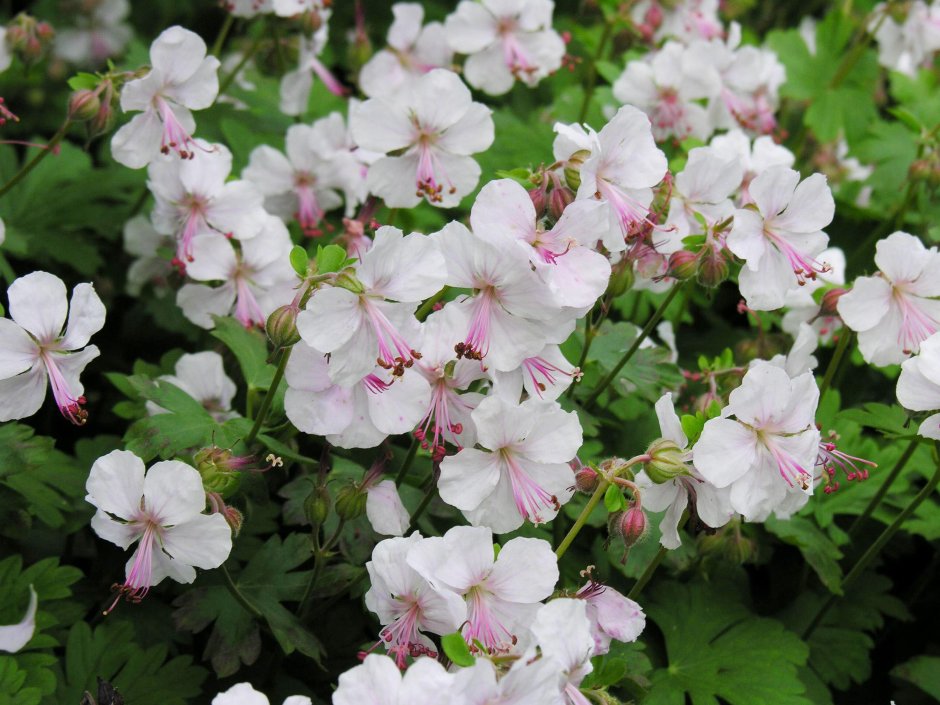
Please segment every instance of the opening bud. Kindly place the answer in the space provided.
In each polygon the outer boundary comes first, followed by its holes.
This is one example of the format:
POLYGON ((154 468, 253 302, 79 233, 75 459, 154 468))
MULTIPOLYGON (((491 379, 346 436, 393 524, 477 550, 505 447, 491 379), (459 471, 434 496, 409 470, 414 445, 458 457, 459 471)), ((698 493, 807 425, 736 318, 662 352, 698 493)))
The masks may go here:
POLYGON ((689 453, 680 448, 676 442, 662 438, 653 442, 646 451, 650 458, 645 467, 647 475, 655 484, 662 484, 683 475, 690 475, 687 463, 689 453))
POLYGON ((337 494, 335 504, 336 511, 339 517, 344 520, 349 521, 356 519, 364 514, 367 500, 367 493, 358 485, 353 482, 342 487, 337 494))
POLYGON ((584 466, 575 473, 575 486, 578 491, 589 494, 593 493, 596 489, 599 483, 600 477, 598 473, 592 467, 584 466))
POLYGON ((300 335, 296 325, 296 319, 300 309, 295 304, 288 304, 275 309, 267 319, 265 327, 268 338, 276 349, 291 347, 300 340, 300 335))
POLYGON ((97 91, 86 89, 81 89, 73 92, 70 97, 68 105, 68 112, 69 118, 73 121, 86 121, 91 120, 97 116, 101 108, 101 103, 97 91))
POLYGON ((729 266, 726 258, 720 249, 714 248, 709 248, 709 250, 702 255, 697 270, 697 280, 700 285, 711 288, 715 288, 729 277, 729 266))
POLYGON ((631 289, 635 281, 635 275, 631 261, 625 258, 614 266, 608 285, 606 293, 614 298, 618 297, 631 289))
POLYGON ((549 197, 549 210, 553 218, 559 219, 568 205, 573 202, 575 194, 572 190, 564 186, 558 185, 556 182, 556 186, 551 190, 549 197))
POLYGON ((201 476, 205 490, 211 493, 216 493, 225 499, 237 490, 241 482, 241 470, 254 462, 253 458, 236 456, 229 450, 215 446, 211 446, 198 451, 194 456, 195 465, 201 476))
POLYGON ((570 156, 565 165, 564 172, 565 180, 568 186, 572 191, 577 192, 581 184, 580 173, 581 165, 590 157, 590 150, 579 150, 570 156))
POLYGON ((671 277, 682 280, 689 279, 697 274, 698 268, 698 258, 695 253, 685 250, 679 250, 671 254, 668 261, 668 272, 671 277))
POLYGON ((848 292, 842 288, 835 288, 829 290, 824 293, 820 302, 820 310, 818 315, 822 317, 833 317, 838 316, 838 302, 842 295, 848 292))

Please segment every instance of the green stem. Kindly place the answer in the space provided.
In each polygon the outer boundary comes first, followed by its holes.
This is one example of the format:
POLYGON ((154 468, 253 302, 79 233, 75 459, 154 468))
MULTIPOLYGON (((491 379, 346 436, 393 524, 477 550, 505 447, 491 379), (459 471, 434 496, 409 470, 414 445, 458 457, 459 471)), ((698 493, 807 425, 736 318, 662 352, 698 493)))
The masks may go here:
POLYGON ((221 566, 221 571, 225 579, 226 586, 236 601, 250 614, 257 619, 263 619, 263 613, 248 600, 236 585, 225 564, 221 566))
POLYGON ((594 55, 591 60, 586 81, 585 91, 581 107, 579 113, 578 122, 583 124, 586 118, 592 96, 595 88, 597 76, 597 63, 601 58, 612 33, 614 21, 607 19, 605 22, 604 28, 594 55))
POLYGON ((400 488, 416 456, 419 444, 418 438, 414 437, 400 469, 395 479, 395 485, 400 488))
POLYGON ((0 198, 14 187, 34 169, 49 153, 53 151, 66 134, 71 124, 71 120, 67 118, 44 148, 19 170, 0 190, 0 198))
POLYGON ((211 51, 211 56, 220 57, 222 47, 234 23, 235 19, 234 15, 227 13, 226 19, 225 19, 213 44, 211 51))
POLYGON ((862 526, 872 515, 908 462, 916 450, 920 442, 919 437, 915 436, 898 459, 888 475, 868 504, 862 514, 858 516, 849 528, 848 533, 850 537, 855 536, 862 526))
POLYGON ((869 17, 865 17, 861 26, 852 41, 852 48, 843 61, 830 83, 828 88, 835 89, 839 87, 857 63, 887 17, 887 8, 886 6, 877 22, 869 31, 869 17))
POLYGON ((604 495, 610 483, 605 479, 599 476, 599 482, 597 487, 573 525, 555 551, 556 557, 560 560, 577 536, 589 517, 604 495))
MULTIPOLYGON (((936 465, 934 474, 925 486, 912 500, 898 516, 892 524, 887 527, 869 547, 851 569, 842 582, 843 593, 847 592, 849 587, 856 581, 904 523, 924 501, 934 493, 940 480, 940 459, 938 459, 937 449, 940 444, 935 444, 934 460, 936 465)), ((839 600, 839 595, 831 595, 819 610, 803 633, 802 638, 807 641, 818 627, 829 610, 839 600)))
POLYGON ((260 408, 253 425, 247 436, 243 440, 246 445, 251 443, 257 436, 270 409, 275 394, 284 375, 285 369, 291 354, 292 348, 283 349, 278 353, 280 357, 279 363, 274 375, 270 386, 265 395, 260 408))
POLYGON ((661 546, 657 553, 647 566, 643 573, 631 589, 627 596, 630 599, 635 600, 639 595, 650 580, 658 567, 664 558, 668 551, 666 548, 661 546))
POLYGON ((842 359, 849 347, 851 341, 854 337, 854 332, 843 326, 843 331, 823 378, 819 392, 820 399, 822 399, 831 386, 835 374, 838 369, 842 359))
POLYGON ((443 288, 428 299, 417 309, 415 315, 418 320, 423 322, 432 311, 434 307, 434 305, 438 303, 445 297, 449 290, 449 286, 444 286, 443 288))
POLYGON ((261 34, 253 43, 247 52, 246 51, 238 63, 228 75, 224 78, 220 84, 218 94, 222 95, 230 86, 240 72, 245 66, 254 56, 260 48, 265 39, 265 35, 261 34))
POLYGON ((405 534, 407 536, 417 528, 417 523, 420 518, 431 502, 436 492, 436 485, 432 472, 432 476, 429 481, 429 485, 424 497, 419 505, 411 516, 409 526, 405 534))
POLYGON ((604 377, 582 406, 586 411, 595 404, 602 393, 614 380, 623 368, 629 361, 662 318, 670 304, 683 286, 684 282, 677 281, 629 348, 608 375, 604 377))
POLYGON ((346 520, 340 519, 336 528, 328 540, 321 547, 318 537, 319 527, 313 537, 314 547, 314 568, 308 581, 303 595, 295 613, 302 621, 310 611, 310 601, 319 578, 325 565, 328 553, 337 542, 344 526, 346 520))
POLYGON ((16 278, 15 272, 4 255, 0 252, 0 276, 9 284, 13 282, 16 278))

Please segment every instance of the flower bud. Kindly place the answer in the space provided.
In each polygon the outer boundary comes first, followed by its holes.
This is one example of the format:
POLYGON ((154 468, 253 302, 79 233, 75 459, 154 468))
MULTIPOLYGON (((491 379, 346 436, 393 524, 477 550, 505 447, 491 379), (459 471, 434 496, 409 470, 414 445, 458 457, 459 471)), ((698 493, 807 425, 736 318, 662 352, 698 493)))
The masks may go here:
POLYGON ((275 309, 267 319, 265 328, 268 338, 276 349, 288 348, 297 343, 301 338, 295 321, 299 312, 298 307, 292 304, 288 304, 275 309))
POLYGON ((364 292, 365 288, 361 282, 357 279, 353 270, 348 269, 339 273, 334 280, 334 286, 346 289, 355 294, 360 294, 364 292))
POLYGON ((88 89, 81 89, 73 92, 70 97, 68 107, 68 116, 73 121, 86 121, 91 120, 96 117, 101 108, 101 102, 96 91, 88 89))
POLYGON ((338 516, 342 519, 348 521, 353 520, 361 516, 365 511, 367 499, 367 493, 354 483, 350 483, 342 487, 337 494, 335 504, 335 508, 338 516))
POLYGON ((620 513, 618 530, 617 534, 620 538, 626 548, 630 548, 644 539, 648 531, 649 526, 645 512, 638 504, 634 503, 625 511, 620 513))
POLYGON ((315 527, 320 526, 325 522, 331 509, 332 501, 328 488, 324 485, 317 485, 311 492, 304 501, 304 509, 305 515, 310 524, 315 527))
POLYGON ((575 473, 575 486, 578 491, 589 494, 595 491, 599 483, 599 475, 594 469, 584 465, 583 467, 575 473))
POLYGON ((647 450, 650 459, 645 466, 647 476, 656 484, 662 484, 683 475, 690 475, 686 460, 689 452, 683 450, 673 441, 664 438, 660 438, 652 443, 647 450))
POLYGON ((195 465, 200 474, 206 491, 217 493, 224 498, 230 496, 239 486, 241 482, 241 476, 240 469, 246 465, 245 459, 236 457, 230 450, 220 448, 216 446, 204 448, 196 453, 194 457, 195 465))
POLYGON ((632 288, 635 281, 635 275, 633 269, 632 264, 629 260, 625 259, 613 267, 607 290, 607 294, 615 298, 623 294, 632 288))
POLYGON ((549 202, 549 208, 552 218, 559 219, 568 205, 574 200, 574 192, 569 188, 562 186, 556 186, 550 191, 549 202))
POLYGON ((33 17, 25 13, 20 13, 7 28, 6 39, 9 46, 15 53, 19 55, 24 64, 30 65, 40 60, 51 43, 55 33, 51 25, 46 22, 38 21, 33 17))
POLYGON ((590 157, 590 150, 579 150, 570 156, 565 164, 564 173, 566 183, 571 190, 576 192, 579 188, 581 183, 580 174, 581 165, 590 157))
POLYGON ((735 520, 713 534, 700 535, 699 546, 704 555, 711 555, 740 564, 744 564, 753 561, 756 555, 756 545, 754 541, 741 533, 739 521, 735 520))
POLYGON ((232 530, 236 538, 237 537, 243 524, 243 514, 237 509, 228 505, 226 505, 221 513, 232 530))
POLYGON ((543 214, 546 207, 546 198, 545 183, 542 184, 527 191, 534 207, 537 215, 539 218, 543 214))
POLYGON ((697 280, 700 285, 711 288, 715 288, 725 280, 729 274, 729 266, 727 260, 720 250, 710 249, 701 258, 697 271, 697 280))
POLYGON ((670 255, 668 262, 668 275, 676 279, 683 280, 691 278, 697 274, 698 266, 698 258, 695 253, 685 250, 678 250, 670 255))

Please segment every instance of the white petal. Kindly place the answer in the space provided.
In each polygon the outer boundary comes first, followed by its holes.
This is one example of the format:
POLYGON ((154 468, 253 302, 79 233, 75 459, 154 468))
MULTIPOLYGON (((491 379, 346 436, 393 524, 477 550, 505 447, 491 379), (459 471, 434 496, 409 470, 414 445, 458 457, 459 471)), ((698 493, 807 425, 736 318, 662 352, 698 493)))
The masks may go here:
POLYGON ((192 566, 204 569, 218 568, 228 557, 232 547, 231 529, 222 514, 197 514, 187 520, 166 530, 163 536, 163 549, 176 560, 192 566))
POLYGON ((88 283, 81 283, 74 288, 70 302, 67 326, 64 337, 61 342, 62 349, 69 350, 76 350, 87 345, 92 335, 100 330, 104 326, 106 311, 92 284, 88 283))
POLYGON ((0 650, 9 653, 15 653, 22 649, 32 638, 36 628, 35 620, 38 604, 38 597, 36 591, 30 585, 30 600, 25 614, 20 623, 14 625, 0 626, 0 650))
POLYGON ((39 353, 39 348, 24 328, 9 319, 0 318, 0 379, 6 379, 22 373, 31 368, 36 361, 39 353))
POLYGON ((373 529, 379 534, 393 536, 403 536, 410 523, 410 515, 403 505, 394 482, 390 480, 385 480, 368 489, 367 494, 366 511, 367 517, 373 529))
POLYGON ((86 485, 86 500, 99 509, 123 519, 131 520, 139 513, 144 489, 145 466, 143 461, 131 451, 115 450, 110 453, 97 459, 91 469, 86 485))
POLYGON ((890 284, 880 277, 860 277, 855 280, 852 290, 840 297, 837 306, 839 314, 847 326, 856 332, 865 331, 875 328, 888 313, 892 294, 892 289, 890 284))
POLYGON ((699 440, 693 448, 693 462, 704 478, 718 487, 724 487, 734 482, 751 470, 756 460, 756 441, 754 432, 738 422, 721 418, 714 418, 706 423, 699 440))
POLYGON ((472 510, 479 506, 493 491, 500 479, 501 465, 498 455, 471 448, 465 448, 455 455, 446 457, 441 464, 441 473, 438 482, 438 487, 441 499, 452 506, 462 510, 472 510))
POLYGON ((146 473, 143 490, 145 507, 150 514, 164 526, 171 526, 185 522, 202 512, 206 504, 205 492, 201 477, 195 468, 179 461, 172 460, 155 463, 146 473))
POLYGON ((66 289, 64 283, 57 276, 41 271, 36 271, 16 279, 9 287, 7 291, 10 315, 13 320, 29 332, 41 343, 50 343, 59 337, 66 319, 67 310, 66 289))
POLYGON ((549 543, 541 539, 518 537, 506 543, 500 551, 492 571, 486 581, 486 588, 501 599, 508 602, 521 603, 535 603, 547 598, 554 591, 559 575, 556 557, 549 543))

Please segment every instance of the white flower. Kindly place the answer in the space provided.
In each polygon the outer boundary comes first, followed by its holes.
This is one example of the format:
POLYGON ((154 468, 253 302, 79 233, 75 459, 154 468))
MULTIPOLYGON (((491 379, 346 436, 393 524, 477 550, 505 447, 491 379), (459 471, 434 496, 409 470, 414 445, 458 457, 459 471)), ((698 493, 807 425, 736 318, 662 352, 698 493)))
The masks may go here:
POLYGON ((68 303, 65 284, 55 275, 39 271, 16 279, 7 291, 11 319, 0 318, 0 421, 24 418, 37 412, 44 401, 48 380, 56 403, 63 415, 77 425, 85 424, 88 414, 82 407, 85 401, 79 376, 87 364, 99 355, 98 347, 88 344, 91 336, 103 327, 105 320, 105 308, 91 283, 83 283, 76 286, 68 303))
POLYGON ((54 50, 56 55, 75 64, 99 66, 107 59, 120 53, 128 43, 133 35, 132 29, 126 21, 131 9, 129 0, 101 0, 95 4, 87 15, 78 15, 78 27, 60 29, 56 32, 54 50))
POLYGON ((488 528, 457 526, 447 531, 444 536, 427 538, 414 546, 407 555, 408 564, 427 580, 431 587, 441 591, 450 590, 463 598, 467 605, 466 620, 461 631, 469 644, 478 639, 487 649, 505 651, 511 649, 530 623, 538 604, 553 592, 559 576, 556 557, 548 542, 540 539, 517 537, 505 543, 494 559, 492 532, 488 528))
POLYGON ((753 140, 740 129, 734 128, 725 133, 715 136, 709 144, 719 156, 736 160, 743 169, 743 178, 740 188, 740 199, 738 205, 740 207, 752 202, 748 189, 751 182, 756 176, 772 166, 792 167, 796 158, 785 146, 777 144, 770 135, 761 135, 753 140))
POLYGON ((913 76, 920 67, 928 63, 932 55, 940 49, 940 3, 934 2, 928 4, 922 0, 915 0, 908 7, 908 14, 902 23, 898 23, 891 15, 892 9, 882 3, 876 6, 872 14, 872 24, 870 29, 875 30, 875 37, 878 43, 879 63, 890 69, 913 76))
MULTIPOLYGON (((899 403, 904 407, 913 411, 940 411, 940 333, 935 333, 920 344, 920 354, 903 362, 897 385, 897 395, 899 403)), ((919 435, 936 440, 940 440, 940 413, 934 413, 923 421, 918 429, 919 435)))
MULTIPOLYGON (((239 415, 231 410, 231 402, 237 391, 235 383, 225 374, 222 356, 212 350, 198 353, 182 355, 174 366, 175 375, 162 375, 158 379, 169 382, 183 391, 197 401, 220 423, 239 415)), ((147 409, 150 414, 165 413, 164 409, 151 402, 147 402, 147 409)))
MULTIPOLYGON (((346 90, 321 61, 317 58, 327 44, 328 24, 325 19, 311 37, 300 36, 299 41, 298 58, 298 68, 283 75, 280 86, 280 110, 287 115, 298 116, 306 112, 313 83, 313 75, 319 77, 329 91, 335 95, 342 96, 346 94, 346 90)), ((278 4, 289 3, 294 0, 275 0, 275 9, 279 15, 278 4)))
POLYGON ((693 450, 693 461, 696 468, 707 481, 720 488, 731 486, 730 500, 732 508, 751 521, 762 521, 791 494, 811 494, 813 490, 813 474, 820 437, 814 421, 819 392, 812 374, 807 372, 791 380, 786 371, 770 364, 751 367, 745 375, 741 385, 730 393, 728 406, 723 409, 721 417, 709 420, 693 450))
POLYGON ((174 270, 169 258, 160 255, 159 251, 163 248, 174 250, 176 244, 174 236, 158 232, 146 216, 138 215, 126 222, 123 229, 123 242, 125 251, 136 258, 127 270, 126 281, 127 292, 133 296, 139 296, 145 285, 152 284, 159 295, 165 294, 168 290, 168 281, 174 270))
MULTIPOLYGON (((266 145, 256 147, 251 153, 248 166, 243 170, 242 177, 254 184, 265 197, 265 209, 285 220, 296 218, 306 236, 322 235, 319 225, 326 212, 342 205, 342 200, 336 189, 345 187, 348 176, 333 161, 323 158, 318 148, 316 127, 298 124, 288 128, 286 136, 286 154, 266 145)), ((336 118, 342 123, 342 117, 335 113, 336 118)))
POLYGON ((658 42, 665 38, 674 38, 686 44, 698 39, 710 39, 720 36, 724 30, 718 15, 719 11, 719 0, 687 0, 665 3, 660 0, 642 0, 632 7, 630 16, 645 37, 650 37, 658 42))
POLYGON ((410 516, 402 502, 395 483, 389 479, 367 487, 366 515, 374 531, 380 534, 390 536, 403 536, 410 523, 410 516))
POLYGON ((388 370, 376 366, 371 372, 349 387, 337 385, 330 378, 331 366, 327 364, 324 354, 303 343, 298 343, 294 348, 286 369, 288 388, 285 398, 285 411, 292 423, 302 432, 324 436, 331 444, 344 448, 370 448, 379 445, 387 436, 409 432, 419 423, 429 404, 430 390, 427 381, 419 374, 409 374, 396 377, 388 370))
POLYGON ((6 38, 7 30, 5 26, 1 26, 0 29, 0 72, 5 71, 11 64, 13 59, 13 55, 10 49, 6 38))
POLYGON ((739 274, 739 286, 748 306, 757 310, 773 310, 784 305, 788 291, 816 278, 818 274, 828 272, 830 267, 816 259, 828 244, 828 236, 821 230, 832 221, 835 207, 831 192, 823 175, 814 174, 801 182, 799 173, 786 167, 779 166, 769 168, 754 179, 748 188, 757 208, 736 209, 732 229, 726 240, 728 249, 746 261, 739 274))
POLYGON ((910 354, 918 351, 920 343, 940 329, 940 274, 940 255, 936 247, 926 248, 919 238, 899 230, 876 244, 875 262, 880 270, 875 276, 856 278, 851 291, 841 296, 838 302, 838 312, 847 326, 858 333, 859 348, 866 361, 875 365, 898 364, 910 354))
POLYGON ((555 661, 547 659, 537 659, 533 661, 519 659, 514 662, 508 671, 497 679, 497 670, 491 661, 484 658, 478 658, 473 665, 456 671, 455 689, 465 701, 467 705, 563 705, 560 681, 560 667, 555 661))
POLYGON ((414 348, 414 334, 417 324, 414 314, 420 301, 433 295, 445 284, 446 266, 435 239, 416 233, 406 236, 396 228, 386 226, 377 230, 373 247, 366 252, 354 272, 343 274, 346 284, 324 287, 317 290, 297 319, 298 331, 308 344, 322 353, 330 353, 329 375, 336 384, 349 386, 363 379, 378 364, 400 377, 420 356, 414 348))
POLYGON ((196 576, 195 567, 206 569, 218 568, 227 558, 232 548, 231 530, 223 514, 204 514, 206 495, 199 472, 187 464, 175 460, 158 462, 145 472, 144 462, 132 452, 116 450, 94 461, 86 486, 86 500, 98 509, 90 524, 98 536, 126 549, 139 540, 139 545, 126 565, 126 581, 120 588, 112 608, 123 594, 129 601, 140 601, 154 585, 169 577, 181 583, 192 583, 196 576))
POLYGON ((479 2, 463 0, 445 21, 445 32, 450 46, 457 52, 469 55, 464 66, 464 74, 469 84, 491 95, 501 95, 509 91, 516 78, 531 87, 561 66, 565 51, 564 41, 551 27, 554 4, 551 0, 519 0, 511 2, 496 0, 483 0, 479 2))
POLYGON ((393 655, 403 669, 407 656, 419 653, 436 655, 434 644, 423 632, 441 635, 455 632, 466 617, 466 607, 460 597, 450 590, 434 587, 405 561, 413 549, 425 540, 417 532, 408 537, 386 539, 376 544, 371 560, 365 564, 372 584, 365 597, 366 607, 377 615, 380 623, 384 625, 380 633, 380 638, 389 654, 393 655))
POLYGON ((551 291, 559 307, 585 308, 591 306, 605 292, 610 276, 610 264, 606 257, 591 249, 607 225, 607 210, 600 202, 589 200, 575 201, 568 206, 551 229, 547 230, 538 222, 536 211, 526 190, 513 179, 499 179, 490 182, 482 188, 472 207, 470 220, 473 231, 478 237, 499 247, 511 246, 520 247, 551 291))
MULTIPOLYGON (((210 705, 270 705, 269 699, 263 694, 256 690, 248 683, 238 683, 227 690, 216 695, 210 705)), ((289 696, 284 700, 283 705, 312 705, 312 700, 306 696, 289 696)))
MULTIPOLYGON (((660 544, 672 551, 681 545, 678 527, 684 512, 688 509, 691 516, 698 519, 711 528, 718 528, 726 524, 734 513, 730 504, 728 490, 717 488, 705 479, 693 468, 689 468, 689 475, 681 475, 662 483, 654 483, 644 469, 638 474, 636 482, 641 489, 642 505, 652 512, 665 512, 659 526, 661 533, 660 544)), ((687 452, 686 462, 692 458, 688 449, 688 438, 682 429, 680 420, 674 409, 671 393, 667 393, 656 402, 655 407, 662 437, 676 444, 680 451, 687 452)))
POLYGON ((397 156, 385 156, 371 165, 367 179, 368 189, 392 208, 412 208, 425 197, 429 203, 442 207, 453 207, 477 185, 481 168, 470 155, 486 150, 494 140, 494 127, 490 109, 472 101, 470 92, 455 73, 442 69, 435 69, 411 81, 392 94, 372 98, 350 108, 350 127, 354 140, 364 149, 388 155, 394 151, 397 156))
POLYGON ((269 218, 263 207, 263 196, 254 183, 245 180, 225 181, 231 172, 232 154, 223 144, 213 145, 198 139, 197 144, 205 152, 197 161, 157 160, 149 164, 147 185, 154 195, 155 203, 152 219, 155 228, 162 233, 174 235, 178 241, 176 259, 179 266, 184 267, 193 260, 193 242, 195 237, 206 234, 219 234, 242 240, 253 238, 264 228, 269 218))
POLYGON ((662 180, 667 171, 666 156, 655 145, 649 119, 644 113, 632 106, 623 106, 599 133, 591 133, 592 141, 591 155, 583 164, 580 171, 581 182, 577 194, 578 199, 592 198, 607 204, 609 228, 601 237, 608 251, 617 252, 626 250, 625 238, 648 224, 649 206, 653 197, 652 188, 662 180))
POLYGON ((36 625, 35 621, 38 604, 38 596, 32 585, 29 586, 30 598, 26 612, 22 620, 16 624, 0 626, 0 652, 15 653, 21 650, 32 638, 35 632, 36 625))
POLYGON ((704 107, 698 104, 697 100, 717 95, 720 85, 719 77, 708 59, 709 47, 702 45, 687 47, 675 42, 670 42, 648 59, 631 61, 613 86, 614 96, 622 103, 640 108, 649 116, 653 134, 658 142, 673 137, 680 140, 690 136, 700 139, 706 139, 713 130, 704 107))
POLYGON ((221 286, 187 283, 177 292, 177 302, 186 317, 199 326, 210 330, 214 325, 212 315, 223 316, 233 314, 245 327, 264 326, 268 315, 279 306, 289 303, 296 283, 296 275, 289 263, 290 238, 285 225, 276 217, 267 215, 266 224, 258 235, 240 243, 237 251, 232 240, 216 232, 200 235, 193 240, 193 258, 186 268, 187 274, 191 279, 206 282, 222 282, 221 286))
POLYGON ((590 579, 574 596, 586 602, 586 615, 590 622, 591 633, 594 640, 594 655, 600 655, 608 653, 611 641, 615 639, 622 642, 634 642, 639 636, 646 626, 646 616, 639 604, 610 587, 594 581, 590 579))
POLYGON ((403 673, 392 659, 384 655, 371 654, 365 657, 363 663, 341 674, 332 699, 333 705, 442 705, 464 705, 462 699, 458 699, 453 692, 455 676, 447 672, 437 660, 425 657, 419 658, 403 673))
POLYGON ((434 68, 445 68, 452 63, 453 52, 447 43, 443 25, 438 22, 431 22, 422 27, 424 9, 419 3, 399 2, 391 6, 394 19, 388 33, 388 48, 376 52, 360 70, 358 78, 360 87, 366 96, 371 97, 395 91, 411 78, 415 78, 434 68))
POLYGON ((804 287, 788 290, 785 303, 787 310, 781 322, 781 327, 795 338, 800 335, 803 324, 809 324, 817 334, 819 341, 828 342, 842 329, 843 322, 835 312, 823 312, 813 296, 814 292, 822 288, 842 287, 845 283, 846 258, 844 253, 840 248, 832 247, 821 252, 818 259, 830 266, 830 270, 817 276, 814 280, 807 281, 804 287))
POLYGON ((143 168, 161 153, 177 152, 184 159, 193 158, 196 148, 191 135, 195 128, 195 122, 190 111, 210 108, 218 93, 218 59, 208 55, 205 43, 198 35, 179 26, 174 26, 162 32, 152 44, 150 50, 152 68, 146 76, 130 81, 122 87, 121 106, 124 111, 144 111, 117 131, 112 140, 112 153, 116 161, 131 168, 143 168))
POLYGON ((222 4, 224 8, 234 16, 239 17, 251 18, 261 14, 269 13, 273 11, 273 7, 272 0, 223 0, 222 4))
POLYGON ((551 520, 572 495, 575 475, 568 463, 576 454, 582 442, 581 426, 575 413, 563 411, 557 403, 531 399, 521 404, 514 404, 498 396, 489 396, 471 413, 478 435, 478 443, 486 449, 466 448, 442 461, 438 486, 441 498, 447 503, 460 509, 475 526, 487 526, 500 533, 516 530, 526 519, 537 524, 551 520))
POLYGON ((594 669, 590 660, 594 654, 594 640, 591 629, 591 623, 586 614, 587 606, 586 602, 578 599, 560 598, 552 600, 539 608, 531 628, 533 635, 543 657, 558 664, 562 676, 565 698, 567 705, 590 705, 591 701, 579 691, 580 682, 594 669))

